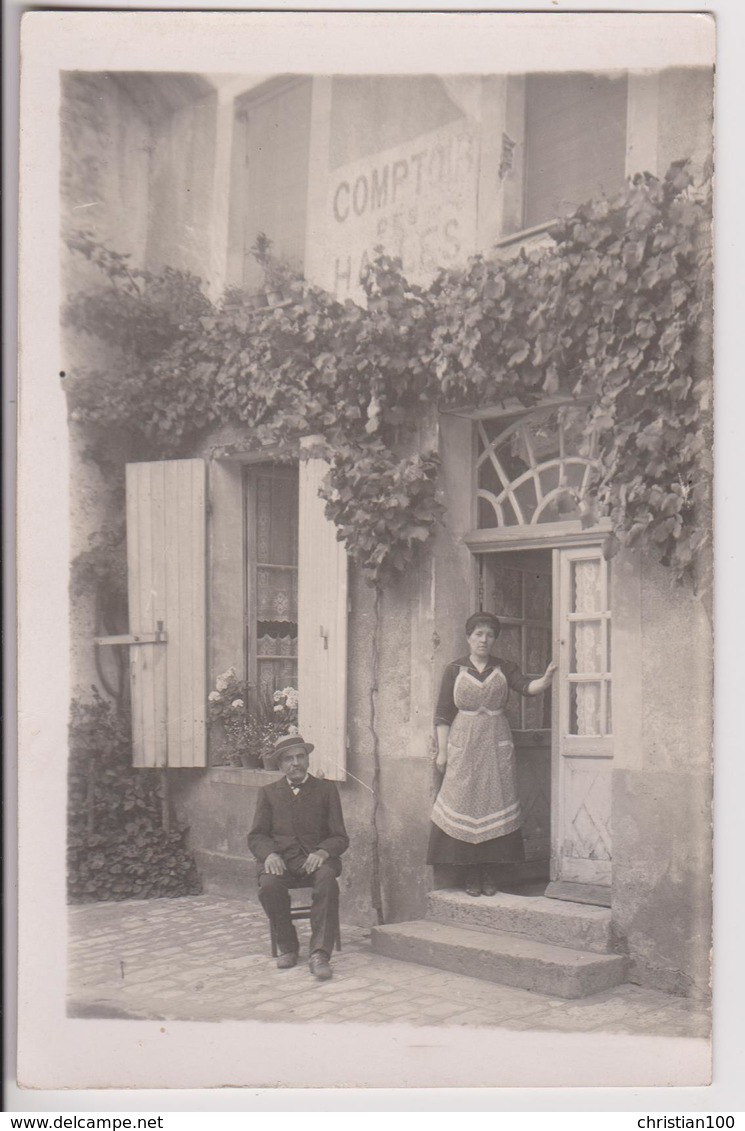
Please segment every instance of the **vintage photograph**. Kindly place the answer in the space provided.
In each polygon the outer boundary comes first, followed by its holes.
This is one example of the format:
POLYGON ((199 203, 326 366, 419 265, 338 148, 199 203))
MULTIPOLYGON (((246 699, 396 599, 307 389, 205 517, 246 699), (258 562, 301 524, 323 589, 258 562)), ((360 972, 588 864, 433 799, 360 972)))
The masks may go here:
POLYGON ((594 66, 514 51, 511 66, 426 69, 266 67, 248 51, 244 70, 92 66, 59 68, 59 384, 67 414, 69 561, 69 741, 65 773, 65 1017, 76 1022, 251 1023, 262 1025, 378 1027, 670 1039, 706 1051, 711 1031, 712 491, 712 223, 713 29, 704 18, 702 61, 620 66, 598 50, 594 66))

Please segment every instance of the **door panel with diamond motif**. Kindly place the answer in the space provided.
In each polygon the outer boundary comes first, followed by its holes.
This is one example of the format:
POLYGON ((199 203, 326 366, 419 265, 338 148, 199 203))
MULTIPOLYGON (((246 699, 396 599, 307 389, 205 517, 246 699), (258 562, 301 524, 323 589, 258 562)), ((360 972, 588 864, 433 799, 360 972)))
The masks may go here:
POLYGON ((558 610, 557 673, 554 683, 554 728, 556 736, 552 777, 553 809, 552 879, 566 882, 609 885, 611 880, 611 797, 613 745, 611 703, 611 616, 609 602, 609 564, 604 560, 599 546, 554 551, 555 606, 558 610))

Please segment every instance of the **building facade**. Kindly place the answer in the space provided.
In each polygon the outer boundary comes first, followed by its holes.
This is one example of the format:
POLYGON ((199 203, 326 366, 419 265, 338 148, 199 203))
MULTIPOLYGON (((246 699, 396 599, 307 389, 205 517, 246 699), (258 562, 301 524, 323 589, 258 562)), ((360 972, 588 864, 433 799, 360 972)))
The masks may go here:
MULTIPOLYGON (((439 495, 446 513, 431 550, 379 600, 350 564, 317 494, 326 467, 295 452, 255 452, 238 431, 214 433, 188 460, 130 463, 126 485, 129 568, 129 645, 136 765, 164 767, 173 810, 184 822, 205 884, 255 899, 255 868, 245 842, 258 788, 272 777, 259 769, 215 764, 206 717, 208 693, 231 666, 261 695, 290 685, 299 689, 301 731, 316 747, 314 769, 338 781, 352 844, 341 879, 344 918, 359 924, 421 917, 428 890, 450 880, 423 864, 435 785, 432 714, 442 668, 463 651, 463 624, 476 608, 498 612, 503 624, 498 652, 537 676, 552 656, 559 665, 552 692, 508 706, 515 737, 527 859, 522 875, 545 880, 551 894, 610 905, 616 948, 629 956, 629 979, 683 995, 708 992, 710 932, 711 622, 702 599, 640 551, 622 551, 610 563, 603 558, 604 523, 589 528, 557 504, 564 486, 581 489, 590 468, 579 452, 577 418, 550 399, 536 410, 486 404, 443 414, 432 404, 419 421, 418 443, 441 454, 439 495)), ((549 224, 592 196, 614 194, 634 172, 664 173, 672 161, 689 158, 702 167, 710 157, 712 74, 702 68, 671 71, 481 76, 288 76, 262 81, 171 74, 69 73, 63 90, 63 206, 69 217, 93 192, 98 206, 86 219, 99 237, 147 268, 176 267, 197 273, 214 299, 230 286, 257 292, 264 285, 252 249, 263 232, 280 259, 344 301, 361 299, 360 272, 380 247, 401 258, 406 276, 420 283, 480 252, 507 256, 549 240, 549 224)), ((72 528, 77 553, 118 502, 84 455, 73 424, 72 528)), ((91 602, 80 601, 71 635, 78 690, 115 671, 91 602)), ((66 287, 85 286, 85 271, 69 262, 66 287)), ((71 368, 92 344, 70 337, 71 368)))

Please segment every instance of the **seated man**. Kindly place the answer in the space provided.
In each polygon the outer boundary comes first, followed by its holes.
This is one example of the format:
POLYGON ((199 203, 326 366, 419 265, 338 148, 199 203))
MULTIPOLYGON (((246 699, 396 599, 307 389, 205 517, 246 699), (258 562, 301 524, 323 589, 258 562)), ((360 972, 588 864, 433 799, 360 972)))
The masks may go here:
POLYGON ((279 952, 277 965, 281 970, 296 966, 299 947, 297 934, 290 916, 290 887, 312 887, 311 930, 309 970, 317 979, 326 980, 333 975, 329 961, 333 949, 338 919, 338 876, 341 871, 341 856, 349 843, 344 824, 339 794, 333 782, 313 777, 308 772, 309 756, 314 748, 298 734, 277 739, 272 756, 265 758, 266 768, 282 770, 283 778, 260 789, 253 824, 247 839, 252 853, 264 865, 259 877, 259 897, 266 914, 274 923, 279 952))

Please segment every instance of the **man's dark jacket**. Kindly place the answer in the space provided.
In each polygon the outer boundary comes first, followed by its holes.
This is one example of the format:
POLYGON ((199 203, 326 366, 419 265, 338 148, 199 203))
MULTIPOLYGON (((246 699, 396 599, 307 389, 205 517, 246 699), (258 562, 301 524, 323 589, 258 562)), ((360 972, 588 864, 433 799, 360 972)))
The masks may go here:
POLYGON ((263 862, 270 853, 280 853, 289 866, 301 861, 311 852, 323 850, 332 858, 338 858, 348 847, 349 841, 345 828, 339 795, 335 783, 309 775, 296 797, 285 777, 260 789, 253 824, 247 838, 250 850, 259 861, 263 862))

